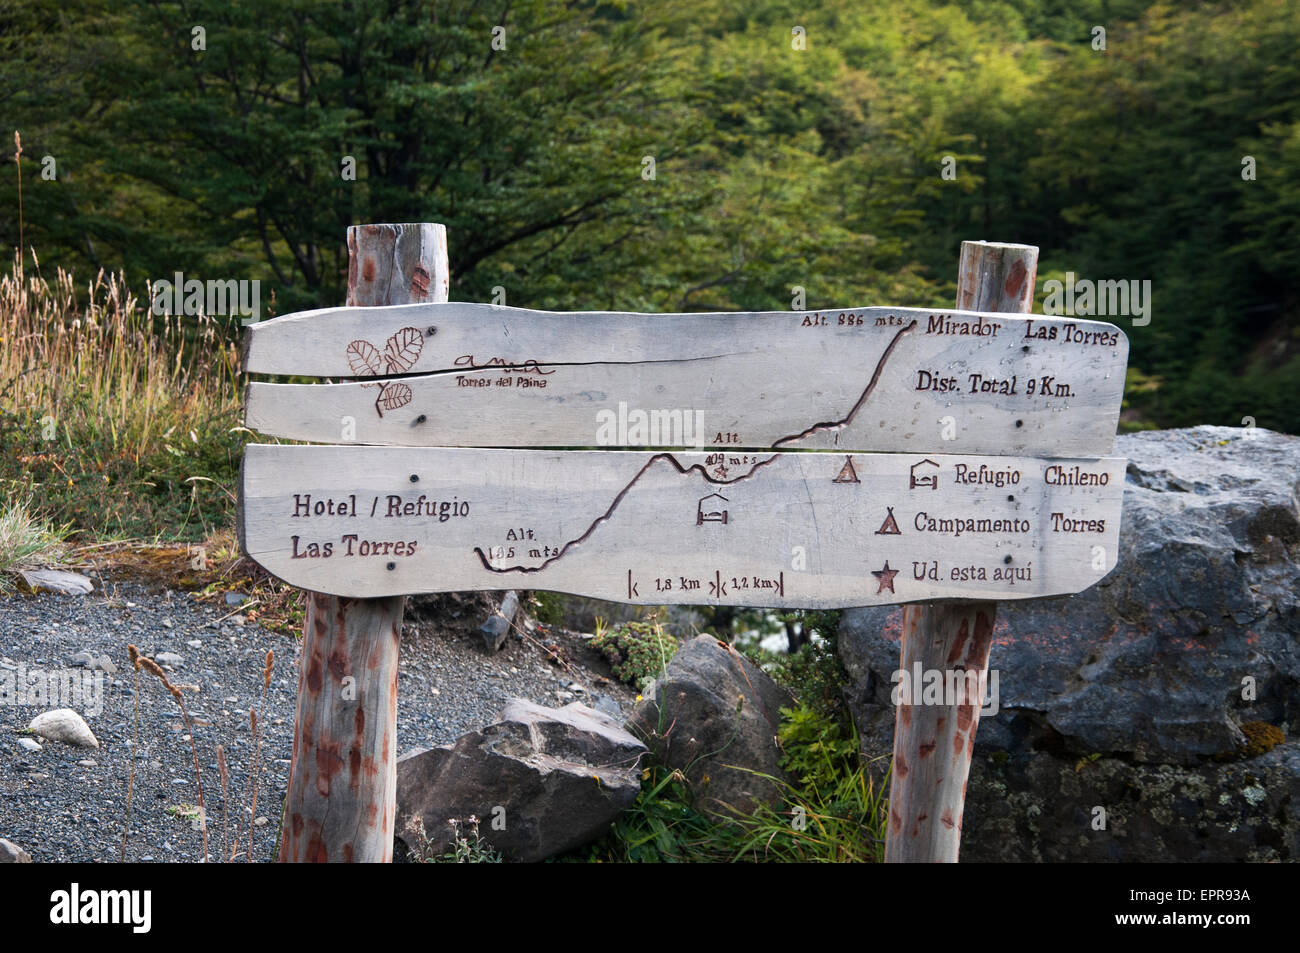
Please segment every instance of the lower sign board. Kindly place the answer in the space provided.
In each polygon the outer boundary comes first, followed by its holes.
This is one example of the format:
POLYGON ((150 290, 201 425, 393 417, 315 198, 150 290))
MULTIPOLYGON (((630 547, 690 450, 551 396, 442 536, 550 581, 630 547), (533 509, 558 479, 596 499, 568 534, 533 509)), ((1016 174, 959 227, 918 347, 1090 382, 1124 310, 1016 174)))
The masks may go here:
POLYGON ((239 525, 243 550, 270 573, 299 588, 352 598, 463 590, 544 589, 630 603, 828 608, 960 598, 1008 600, 1074 593, 1095 584, 1115 566, 1125 468, 1123 458, 1044 459, 978 455, 580 451, 249 445, 243 463, 239 525))

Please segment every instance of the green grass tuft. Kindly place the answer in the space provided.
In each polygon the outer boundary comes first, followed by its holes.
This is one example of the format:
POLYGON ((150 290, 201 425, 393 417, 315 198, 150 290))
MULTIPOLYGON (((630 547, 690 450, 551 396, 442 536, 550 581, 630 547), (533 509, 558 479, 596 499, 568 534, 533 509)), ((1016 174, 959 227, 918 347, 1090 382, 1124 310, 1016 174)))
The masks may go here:
POLYGON ((0 513, 0 592, 7 592, 12 588, 8 576, 20 568, 32 568, 42 564, 56 564, 66 556, 64 541, 68 533, 68 527, 59 527, 37 514, 29 499, 20 498, 10 501, 0 513))

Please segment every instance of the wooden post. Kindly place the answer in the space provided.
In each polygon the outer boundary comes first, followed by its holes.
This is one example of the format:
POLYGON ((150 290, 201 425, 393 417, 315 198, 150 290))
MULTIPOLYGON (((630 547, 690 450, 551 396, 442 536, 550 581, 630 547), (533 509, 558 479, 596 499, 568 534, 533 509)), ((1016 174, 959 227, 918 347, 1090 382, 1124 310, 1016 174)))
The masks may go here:
MULTIPOLYGON (((279 853, 280 862, 391 862, 396 804, 396 717, 400 634, 405 596, 355 600, 310 592, 307 605, 292 760, 279 853)), ((389 225, 352 226, 348 230, 349 267, 347 305, 364 307, 447 301, 449 274, 445 226, 437 224, 389 225)))
MULTIPOLYGON (((967 677, 957 682, 961 696, 953 705, 900 704, 897 708, 885 862, 956 862, 958 858, 965 794, 982 700, 967 677)), ((986 684, 989 652, 997 605, 993 600, 904 605, 900 669, 910 675, 918 661, 922 672, 979 672, 979 695, 986 684)), ((1035 246, 966 241, 962 242, 956 308, 971 311, 1029 313, 1032 309, 1038 250, 1035 246)))

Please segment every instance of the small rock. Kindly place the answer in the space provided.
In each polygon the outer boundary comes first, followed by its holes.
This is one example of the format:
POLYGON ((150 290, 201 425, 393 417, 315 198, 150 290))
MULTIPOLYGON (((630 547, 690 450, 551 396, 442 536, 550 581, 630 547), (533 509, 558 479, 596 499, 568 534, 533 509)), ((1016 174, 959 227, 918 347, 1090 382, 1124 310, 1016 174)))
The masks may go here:
POLYGON ((79 765, 85 767, 97 767, 97 762, 93 760, 89 759, 79 760, 78 763, 79 765))
POLYGON ((40 744, 34 740, 30 738, 23 737, 18 739, 18 745, 27 751, 34 753, 38 753, 43 750, 40 744))
POLYGON ((79 574, 58 570, 19 570, 20 574, 31 589, 35 591, 43 589, 64 594, 85 594, 94 590, 90 579, 79 574))
POLYGON ((261 827, 265 826, 269 823, 269 819, 265 816, 258 816, 253 822, 254 826, 261 827))
POLYGON ((242 604, 247 598, 244 594, 232 592, 225 593, 225 604, 232 606, 236 606, 242 604))
POLYGON ((48 740, 58 741, 77 746, 99 748, 99 743, 83 718, 71 709, 63 708, 43 713, 35 717, 28 726, 29 730, 48 740))
POLYGON ((173 624, 172 620, 168 619, 162 620, 162 625, 167 628, 173 628, 173 624))
POLYGON ((187 646, 194 648, 201 648, 203 644, 201 640, 197 639, 187 641, 187 646))
POLYGON ((160 664, 173 666, 183 663, 183 657, 179 654, 168 652, 164 652, 154 656, 154 660, 160 664))
POLYGON ((4 838, 0 838, 0 864, 7 863, 31 863, 32 859, 30 854, 18 845, 4 838))
POLYGON ((107 655, 96 656, 91 652, 84 650, 72 656, 70 664, 88 668, 94 671, 101 671, 111 675, 117 673, 117 667, 107 655))

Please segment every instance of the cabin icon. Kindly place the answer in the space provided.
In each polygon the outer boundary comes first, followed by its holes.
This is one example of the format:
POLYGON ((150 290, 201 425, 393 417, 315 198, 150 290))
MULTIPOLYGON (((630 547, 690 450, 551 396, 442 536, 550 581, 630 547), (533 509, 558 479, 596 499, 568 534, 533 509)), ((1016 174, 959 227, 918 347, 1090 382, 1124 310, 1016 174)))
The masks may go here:
POLYGON ((697 506, 697 513, 696 526, 702 525, 706 522, 717 522, 726 525, 728 521, 728 510, 720 508, 719 504, 714 501, 730 502, 727 498, 717 493, 713 493, 699 499, 697 506))
POLYGON ((941 465, 927 458, 910 466, 910 478, 909 489, 914 489, 920 487, 928 487, 932 489, 937 489, 937 471, 941 465), (934 470, 921 469, 928 466, 934 468, 934 470))

